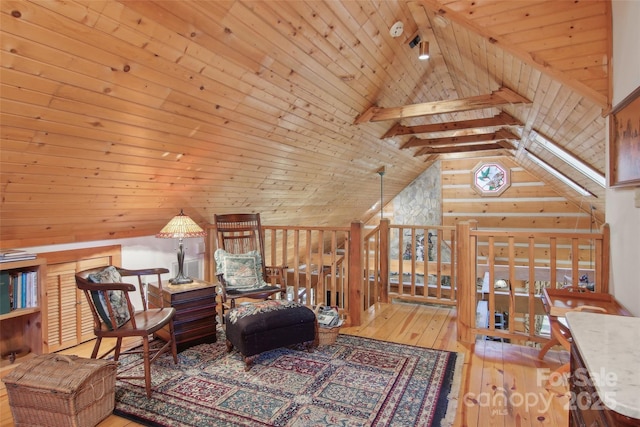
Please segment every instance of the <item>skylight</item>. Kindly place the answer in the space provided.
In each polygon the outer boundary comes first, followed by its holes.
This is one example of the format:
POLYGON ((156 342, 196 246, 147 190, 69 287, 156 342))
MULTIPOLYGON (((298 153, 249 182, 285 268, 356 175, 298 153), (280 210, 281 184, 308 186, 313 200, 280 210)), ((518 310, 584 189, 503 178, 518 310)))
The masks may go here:
POLYGON ((550 141, 536 132, 532 132, 534 135, 534 141, 557 157, 561 159, 580 172, 604 188, 606 185, 605 177, 597 171, 573 155, 556 144, 550 141))
POLYGON ((570 187, 583 196, 593 196, 593 194, 569 178, 545 162, 530 152, 525 150, 526 153, 529 159, 544 169, 552 175, 563 182, 570 187))

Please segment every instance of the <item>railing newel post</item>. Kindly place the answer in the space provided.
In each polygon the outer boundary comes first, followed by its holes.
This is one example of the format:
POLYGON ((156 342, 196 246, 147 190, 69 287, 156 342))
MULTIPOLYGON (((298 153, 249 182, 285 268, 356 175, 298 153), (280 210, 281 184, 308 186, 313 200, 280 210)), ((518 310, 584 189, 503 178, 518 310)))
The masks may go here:
POLYGON ((350 234, 349 257, 350 264, 349 273, 349 305, 348 309, 350 326, 359 326, 361 323, 361 316, 363 309, 362 293, 364 280, 363 248, 364 226, 363 222, 354 220, 351 224, 350 234))
POLYGON ((380 221, 379 234, 380 232, 380 245, 379 249, 380 257, 380 270, 379 274, 380 278, 380 302, 385 303, 389 303, 389 275, 390 239, 390 220, 385 218, 380 221))

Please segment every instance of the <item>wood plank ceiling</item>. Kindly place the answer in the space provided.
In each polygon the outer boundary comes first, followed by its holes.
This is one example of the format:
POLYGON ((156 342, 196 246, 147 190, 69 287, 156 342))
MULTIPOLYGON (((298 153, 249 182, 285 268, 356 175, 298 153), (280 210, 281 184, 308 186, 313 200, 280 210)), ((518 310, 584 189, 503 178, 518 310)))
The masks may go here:
POLYGON ((563 163, 533 140, 538 132, 603 174, 605 170, 605 117, 610 97, 609 73, 611 34, 610 1, 500 1, 496 0, 352 1, 92 1, 39 2, 3 0, 0 4, 1 51, 0 242, 4 246, 24 246, 153 235, 181 208, 201 224, 211 222, 213 213, 261 212, 266 223, 293 225, 347 225, 351 220, 372 218, 380 195, 379 169, 384 166, 385 203, 439 158, 506 154, 580 205, 581 197, 531 161, 526 151, 534 152, 595 195, 587 202, 603 213, 605 189, 563 163), (510 92, 519 99, 472 108, 437 109, 490 96, 497 91, 510 92), (408 43, 418 35, 430 43, 430 60, 421 62, 408 43), (402 115, 413 105, 431 105, 438 114, 402 115), (404 23, 404 34, 393 38, 388 30, 397 20, 404 23))

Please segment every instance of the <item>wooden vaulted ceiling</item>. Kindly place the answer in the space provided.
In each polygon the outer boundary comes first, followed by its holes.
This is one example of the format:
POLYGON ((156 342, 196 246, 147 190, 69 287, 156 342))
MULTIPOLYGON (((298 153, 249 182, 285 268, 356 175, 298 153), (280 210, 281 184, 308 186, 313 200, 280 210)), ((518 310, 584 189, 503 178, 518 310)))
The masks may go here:
POLYGON ((365 220, 376 214, 371 208, 380 199, 378 170, 383 166, 386 203, 438 159, 484 155, 512 155, 516 161, 577 203, 580 196, 544 172, 525 153, 533 152, 597 196, 588 201, 603 213, 605 189, 561 162, 532 140, 538 132, 603 174, 605 170, 605 115, 610 107, 610 1, 500 1, 496 0, 348 1, 90 1, 40 2, 3 0, 0 4, 1 67, 0 82, 0 172, 2 195, 0 210, 0 241, 3 246, 24 246, 153 235, 181 208, 201 224, 211 222, 213 213, 260 212, 269 224, 308 225, 344 225, 356 218, 365 220), (417 35, 430 42, 430 60, 421 62, 408 43, 417 35), (472 101, 507 92, 519 98, 481 106, 472 101), (395 21, 403 21, 404 33, 393 38, 388 31, 395 21))

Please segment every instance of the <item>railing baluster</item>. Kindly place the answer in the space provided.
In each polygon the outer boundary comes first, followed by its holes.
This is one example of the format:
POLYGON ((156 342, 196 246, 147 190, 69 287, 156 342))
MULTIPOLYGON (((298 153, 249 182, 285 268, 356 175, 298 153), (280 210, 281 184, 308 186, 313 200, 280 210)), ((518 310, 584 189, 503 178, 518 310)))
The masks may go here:
POLYGON ((530 268, 535 266, 535 239, 532 235, 529 239, 529 246, 528 250, 529 258, 529 264, 528 293, 529 297, 528 306, 529 313, 527 313, 529 322, 529 337, 532 338, 535 334, 535 268, 530 268))
POLYGON ((404 292, 404 264, 403 260, 404 250, 405 245, 404 242, 404 234, 402 228, 397 228, 398 232, 398 239, 399 243, 398 248, 398 294, 403 296, 404 292))
POLYGON ((515 241, 514 236, 509 236, 508 242, 509 242, 508 251, 509 249, 509 282, 508 286, 509 294, 509 332, 512 333, 515 331, 515 291, 514 287, 515 283, 515 248, 514 243, 515 241))
POLYGON ((578 286, 579 282, 579 263, 580 259, 579 246, 578 244, 579 242, 578 238, 572 238, 571 241, 572 245, 571 250, 572 273, 571 282, 573 286, 578 286))
POLYGON ((550 253, 549 257, 550 261, 550 286, 553 288, 557 288, 557 281, 558 283, 557 276, 557 237, 550 237, 550 253))
MULTIPOLYGON (((300 263, 300 244, 299 240, 300 230, 298 229, 294 229, 293 238, 294 239, 293 244, 294 273, 294 299, 297 300, 300 294, 299 288, 300 278, 300 273, 299 269, 300 263)), ((306 299, 309 301, 309 298, 306 299)))
POLYGON ((488 254, 487 256, 489 269, 488 267, 489 276, 488 274, 489 302, 489 330, 495 330, 495 316, 494 314, 496 310, 495 305, 495 239, 493 235, 488 238, 488 254))

